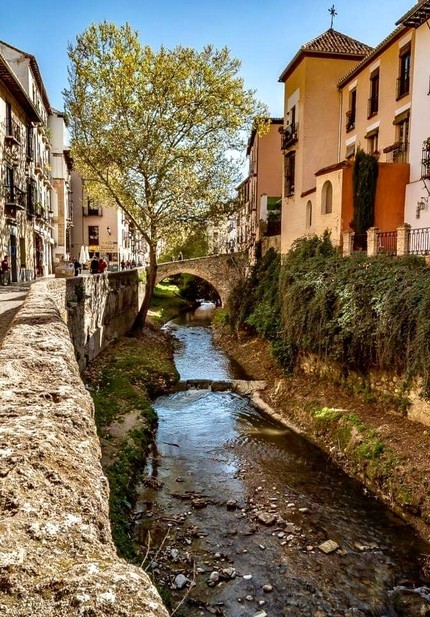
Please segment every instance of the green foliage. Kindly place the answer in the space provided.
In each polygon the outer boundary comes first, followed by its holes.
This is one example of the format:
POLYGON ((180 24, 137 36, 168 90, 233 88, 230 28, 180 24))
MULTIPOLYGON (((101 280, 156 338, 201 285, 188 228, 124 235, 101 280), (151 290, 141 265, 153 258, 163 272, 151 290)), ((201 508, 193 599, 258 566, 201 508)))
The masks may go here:
POLYGON ((203 279, 202 278, 187 274, 182 274, 177 278, 178 282, 179 292, 182 298, 191 302, 194 302, 199 299, 204 299, 208 301, 216 302, 219 301, 219 295, 212 285, 203 279))
POLYGON ((162 325, 177 315, 182 311, 186 310, 190 305, 188 301, 180 297, 178 286, 169 279, 165 279, 155 287, 150 306, 150 316, 152 321, 160 325, 162 325))
POLYGON ((343 259, 332 246, 327 233, 321 238, 313 237, 297 241, 280 266, 280 257, 270 252, 258 262, 249 278, 241 282, 229 303, 232 324, 236 327, 252 326, 259 335, 270 341, 273 352, 285 370, 293 370, 299 358, 310 354, 338 365, 344 375, 353 370, 365 375, 373 368, 405 376, 406 381, 416 377, 422 380, 424 397, 430 396, 430 280, 429 271, 422 258, 412 257, 392 259, 386 257, 368 258, 362 254, 343 259))
POLYGON ((353 171, 353 199, 354 207, 353 226, 355 233, 359 235, 365 234, 367 230, 374 225, 374 216, 375 200, 378 171, 378 162, 375 157, 359 149, 356 155, 353 171))
POLYGON ((206 256, 208 253, 208 242, 207 233, 205 228, 200 228, 198 229, 186 234, 183 238, 179 237, 175 240, 168 250, 160 256, 160 262, 164 262, 178 259, 181 252, 184 259, 196 258, 206 256))

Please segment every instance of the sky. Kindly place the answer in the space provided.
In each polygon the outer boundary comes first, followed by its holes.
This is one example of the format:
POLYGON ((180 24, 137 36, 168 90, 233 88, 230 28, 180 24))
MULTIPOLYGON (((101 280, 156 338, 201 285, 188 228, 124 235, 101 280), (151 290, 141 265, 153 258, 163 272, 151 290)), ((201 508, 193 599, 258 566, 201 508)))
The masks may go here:
POLYGON ((330 28, 329 9, 334 2, 337 14, 333 28, 374 47, 395 28, 395 22, 415 4, 414 0, 163 0, 73 0, 69 2, 45 0, 23 0, 15 5, 5 0, 0 0, 0 39, 35 56, 52 106, 61 110, 63 106, 62 91, 67 85, 67 46, 75 41, 76 36, 93 22, 110 21, 120 25, 128 23, 139 32, 141 42, 157 49, 162 45, 170 49, 179 44, 200 49, 206 44, 229 48, 233 57, 240 59, 242 63, 241 73, 247 88, 254 89, 259 99, 266 103, 272 116, 283 117, 283 89, 278 79, 284 68, 302 45, 330 28))

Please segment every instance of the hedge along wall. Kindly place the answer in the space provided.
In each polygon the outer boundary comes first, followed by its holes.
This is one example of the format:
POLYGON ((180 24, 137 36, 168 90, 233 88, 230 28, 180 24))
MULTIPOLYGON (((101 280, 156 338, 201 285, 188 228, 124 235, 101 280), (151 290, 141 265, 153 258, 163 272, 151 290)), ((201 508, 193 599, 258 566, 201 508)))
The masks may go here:
POLYGON ((309 358, 315 358, 331 370, 335 367, 344 379, 361 379, 363 383, 378 382, 391 388, 394 379, 398 397, 409 395, 409 416, 430 425, 430 272, 422 258, 369 258, 359 255, 348 258, 341 258, 332 246, 327 235, 324 239, 312 238, 298 241, 282 262, 279 255, 269 252, 257 266, 250 280, 242 284, 249 288, 240 292, 242 300, 232 304, 235 322, 253 326, 259 334, 270 341, 274 354, 287 371, 291 371, 298 365, 308 364, 309 358))
POLYGON ((68 330, 48 290, 48 284, 41 282, 33 285, 25 303, 15 318, 2 346, 2 369, 0 377, 0 472, 2 483, 0 506, 1 545, 0 550, 0 614, 6 617, 44 617, 78 615, 108 616, 143 615, 150 617, 167 617, 167 613, 148 577, 142 570, 118 558, 111 537, 108 506, 108 485, 100 464, 101 452, 95 427, 93 403, 82 382, 68 330))

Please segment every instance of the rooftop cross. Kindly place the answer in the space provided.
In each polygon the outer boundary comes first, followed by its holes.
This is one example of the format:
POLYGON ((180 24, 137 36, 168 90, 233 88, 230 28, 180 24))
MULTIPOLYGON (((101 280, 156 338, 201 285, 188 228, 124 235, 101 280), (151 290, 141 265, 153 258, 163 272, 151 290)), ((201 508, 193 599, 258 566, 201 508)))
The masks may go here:
POLYGON ((328 10, 331 16, 331 22, 330 29, 333 29, 333 24, 334 18, 337 14, 336 9, 335 11, 335 7, 334 3, 330 9, 328 9, 328 10))

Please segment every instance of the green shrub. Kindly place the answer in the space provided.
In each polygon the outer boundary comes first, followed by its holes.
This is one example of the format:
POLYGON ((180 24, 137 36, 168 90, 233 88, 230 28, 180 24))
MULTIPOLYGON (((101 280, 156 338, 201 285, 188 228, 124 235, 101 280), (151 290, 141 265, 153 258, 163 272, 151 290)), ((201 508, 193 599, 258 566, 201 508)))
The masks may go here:
POLYGON ((369 258, 362 254, 343 259, 332 245, 327 232, 322 238, 314 237, 298 240, 282 261, 274 251, 270 251, 256 264, 249 278, 241 282, 229 304, 231 323, 236 327, 248 327, 270 342, 273 353, 285 370, 292 371, 300 358, 312 354, 324 361, 337 363, 344 375, 353 370, 365 375, 373 368, 404 376, 406 381, 421 377, 424 396, 430 397, 430 274, 423 259, 418 257, 393 258, 381 257, 369 258))

